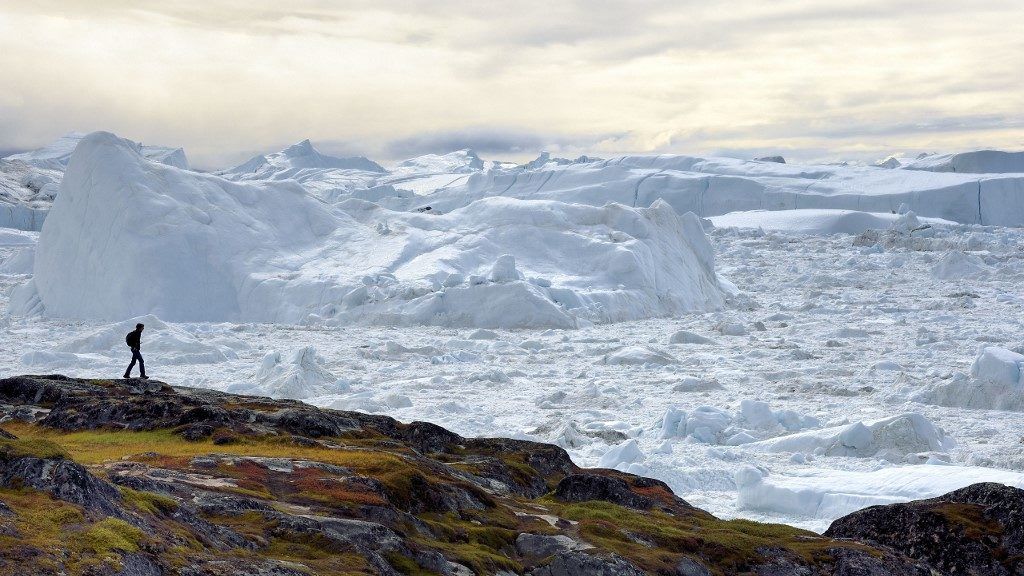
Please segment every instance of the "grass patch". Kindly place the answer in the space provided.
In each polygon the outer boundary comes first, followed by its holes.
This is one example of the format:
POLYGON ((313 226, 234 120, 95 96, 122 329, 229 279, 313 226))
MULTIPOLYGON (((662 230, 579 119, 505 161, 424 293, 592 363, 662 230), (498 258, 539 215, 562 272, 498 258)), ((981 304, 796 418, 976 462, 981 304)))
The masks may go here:
POLYGON ((185 440, 168 429, 151 431, 88 430, 65 433, 22 422, 7 422, 1 427, 17 436, 21 440, 3 440, 7 442, 47 441, 50 446, 57 446, 73 459, 85 466, 120 460, 124 457, 154 453, 161 457, 183 459, 215 453, 228 453, 237 456, 276 457, 313 460, 351 468, 369 475, 387 474, 402 470, 415 470, 413 466, 397 455, 359 449, 298 446, 287 438, 275 437, 246 437, 227 447, 215 445, 211 438, 193 442, 185 440))
POLYGON ((174 512, 178 508, 178 504, 174 499, 170 497, 149 492, 140 491, 122 486, 118 488, 121 493, 124 502, 138 511, 154 515, 166 514, 174 512))
POLYGON ((53 498, 42 492, 30 489, 0 489, 0 497, 15 513, 15 517, 7 521, 15 533, 0 536, 0 557, 20 568, 17 574, 55 573, 75 575, 88 573, 92 570, 115 571, 119 569, 121 552, 134 552, 140 550, 145 537, 141 530, 119 519, 107 518, 94 523, 88 520, 80 507, 53 498))
POLYGON ((5 550, 8 546, 23 545, 31 546, 47 552, 56 552, 64 547, 62 535, 85 522, 85 517, 80 507, 56 499, 43 492, 22 487, 22 489, 0 489, 0 497, 17 515, 10 521, 19 534, 15 536, 0 536, 0 550, 5 550))
POLYGON ((786 550, 795 557, 816 563, 831 561, 828 550, 840 547, 858 548, 870 552, 869 547, 853 543, 839 542, 823 538, 815 533, 784 525, 759 523, 745 520, 720 520, 699 513, 674 515, 659 511, 642 512, 599 501, 565 504, 546 499, 546 503, 561 517, 579 522, 577 529, 583 538, 595 545, 618 553, 650 571, 669 571, 685 556, 702 558, 711 570, 727 573, 741 572, 765 559, 759 550, 769 549, 786 550), (644 543, 654 544, 654 549, 644 543))
POLYGON ((19 438, 15 440, 0 438, 0 460, 9 460, 22 457, 35 457, 45 459, 64 459, 69 457, 68 453, 57 443, 41 438, 19 438))

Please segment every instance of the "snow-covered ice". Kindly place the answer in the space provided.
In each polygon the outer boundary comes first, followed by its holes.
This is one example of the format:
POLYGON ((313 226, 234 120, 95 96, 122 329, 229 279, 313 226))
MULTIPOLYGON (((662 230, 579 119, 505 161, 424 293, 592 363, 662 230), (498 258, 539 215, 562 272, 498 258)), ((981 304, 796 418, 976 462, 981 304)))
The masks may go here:
MULTIPOLYGON (((817 235, 828 234, 857 234, 869 230, 878 230, 891 228, 899 221, 900 216, 894 213, 873 213, 850 210, 812 209, 795 209, 791 210, 769 211, 761 210, 729 213, 721 216, 713 216, 708 219, 717 227, 726 227, 747 228, 817 235)), ((949 220, 926 218, 918 222, 925 224, 939 223, 952 224, 949 220)))
POLYGON ((1024 489, 1024 473, 969 466, 937 465, 897 466, 865 472, 851 472, 837 473, 833 470, 810 468, 780 478, 746 467, 737 473, 738 505, 741 510, 764 512, 806 519, 809 526, 826 527, 830 521, 865 507, 935 497, 971 484, 982 482, 996 482, 1024 489))
POLYGON ((903 168, 914 170, 924 170, 940 172, 973 173, 1009 173, 1024 174, 1024 152, 1008 152, 992 150, 982 150, 949 154, 933 154, 925 155, 902 165, 903 168))
POLYGON ((1024 363, 1024 355, 1000 347, 986 346, 981 350, 971 366, 969 377, 965 375, 960 374, 946 382, 936 383, 916 393, 913 398, 921 401, 947 406, 977 409, 991 409, 1024 412, 1024 372, 1020 369, 1024 363))

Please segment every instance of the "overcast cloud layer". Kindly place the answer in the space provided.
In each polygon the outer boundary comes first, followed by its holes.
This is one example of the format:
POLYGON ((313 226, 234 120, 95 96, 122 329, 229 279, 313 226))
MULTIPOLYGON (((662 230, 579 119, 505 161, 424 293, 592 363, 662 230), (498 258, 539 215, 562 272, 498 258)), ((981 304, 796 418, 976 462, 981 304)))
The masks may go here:
POLYGON ((39 0, 0 4, 0 150, 37 147, 68 131, 106 129, 146 143, 184 146, 197 166, 222 166, 308 137, 329 152, 363 154, 383 160, 469 146, 493 157, 525 158, 544 148, 563 154, 640 152, 719 153, 744 156, 778 153, 804 160, 873 159, 893 152, 950 151, 982 147, 1024 149, 1024 4, 1021 0, 932 1, 808 0, 714 2, 677 0, 531 2, 244 0, 175 1, 39 0))

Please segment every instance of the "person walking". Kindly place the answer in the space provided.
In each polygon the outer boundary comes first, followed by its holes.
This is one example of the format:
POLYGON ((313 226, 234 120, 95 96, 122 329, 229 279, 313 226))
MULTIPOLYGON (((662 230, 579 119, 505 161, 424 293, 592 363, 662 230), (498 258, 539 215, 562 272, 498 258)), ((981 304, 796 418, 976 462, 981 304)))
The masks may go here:
POLYGON ((140 351, 141 347, 141 335, 144 329, 144 324, 138 323, 135 330, 127 334, 125 339, 128 346, 132 352, 132 359, 124 375, 124 379, 129 379, 132 369, 138 361, 141 379, 148 379, 145 370, 144 361, 140 351))

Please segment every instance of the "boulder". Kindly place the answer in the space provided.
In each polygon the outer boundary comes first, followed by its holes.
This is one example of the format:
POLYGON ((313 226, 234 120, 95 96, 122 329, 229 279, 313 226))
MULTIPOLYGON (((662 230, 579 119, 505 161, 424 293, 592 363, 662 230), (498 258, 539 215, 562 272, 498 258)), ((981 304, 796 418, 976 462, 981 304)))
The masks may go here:
POLYGON ((871 507, 848 515, 835 521, 823 535, 834 538, 846 538, 892 548, 917 561, 924 562, 944 574, 972 574, 998 576, 1020 574, 1024 567, 1020 559, 1024 557, 1024 490, 993 483, 980 483, 931 499, 905 503, 871 507))
POLYGON ((529 572, 530 576, 646 576, 645 572, 629 561, 614 554, 608 557, 599 556, 577 551, 559 552, 550 562, 529 572))
POLYGON ((556 499, 566 502, 582 502, 594 500, 605 501, 622 506, 640 510, 644 510, 652 508, 655 502, 652 498, 633 492, 623 479, 601 475, 583 473, 566 476, 558 483, 554 495, 556 499))

